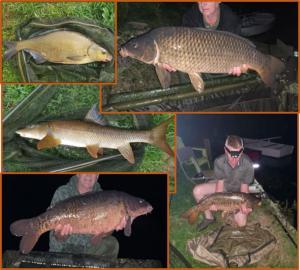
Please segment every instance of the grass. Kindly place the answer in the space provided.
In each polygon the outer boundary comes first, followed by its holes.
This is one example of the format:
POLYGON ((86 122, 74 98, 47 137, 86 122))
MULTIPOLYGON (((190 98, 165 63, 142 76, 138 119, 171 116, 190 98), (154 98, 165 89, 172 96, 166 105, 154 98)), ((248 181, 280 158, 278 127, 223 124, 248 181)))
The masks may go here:
MULTIPOLYGON (((110 2, 64 2, 50 3, 28 2, 25 3, 19 2, 13 3, 2 3, 3 21, 2 33, 3 37, 3 41, 14 41, 16 38, 15 33, 18 26, 31 18, 40 18, 52 20, 70 17, 73 18, 77 18, 83 20, 93 20, 96 24, 104 26, 113 30, 114 28, 114 3, 110 2)), ((15 71, 12 61, 3 63, 3 78, 8 82, 15 82, 20 81, 20 77, 15 71)))
MULTIPOLYGON (((145 153, 143 161, 137 169, 138 171, 145 172, 160 172, 168 170, 167 159, 168 161, 169 156, 160 150, 158 147, 148 144, 145 148, 145 153)), ((174 123, 170 123, 168 128, 167 131, 166 137, 169 144, 174 150, 173 144, 174 146, 174 123)), ((168 114, 155 114, 154 113, 152 122, 156 126, 162 122, 170 118, 172 116, 168 114)))
POLYGON ((3 104, 3 108, 4 116, 22 100, 32 92, 36 86, 32 85, 5 85, 3 88, 4 95, 3 104))

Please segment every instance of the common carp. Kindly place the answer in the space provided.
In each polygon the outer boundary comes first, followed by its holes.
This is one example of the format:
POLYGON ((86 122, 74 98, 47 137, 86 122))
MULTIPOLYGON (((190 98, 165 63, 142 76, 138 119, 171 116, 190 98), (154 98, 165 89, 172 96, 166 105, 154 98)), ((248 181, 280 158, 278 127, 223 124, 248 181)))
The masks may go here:
POLYGON ((103 237, 111 233, 115 230, 120 230, 124 228, 124 233, 127 237, 131 235, 131 227, 133 220, 139 216, 152 212, 153 208, 149 203, 142 199, 130 195, 124 192, 116 191, 100 191, 98 192, 92 192, 81 195, 75 196, 59 202, 47 211, 36 217, 28 219, 24 219, 13 222, 10 227, 11 233, 16 236, 22 236, 20 244, 20 251, 25 254, 31 251, 42 234, 48 231, 53 230, 59 225, 71 225, 72 229, 72 233, 83 234, 90 234, 92 243, 100 242, 103 237))
POLYGON ((198 204, 188 210, 181 215, 182 218, 188 219, 189 223, 192 224, 196 221, 200 213, 210 209, 211 206, 214 205, 218 211, 229 212, 236 212, 240 210, 242 204, 245 204, 247 208, 253 208, 260 204, 260 199, 251 194, 246 193, 234 192, 228 192, 224 193, 222 192, 218 192, 206 196, 201 199, 198 204))
POLYGON ((130 143, 137 142, 142 142, 152 144, 161 148, 165 152, 171 156, 174 155, 172 150, 166 141, 166 131, 169 124, 174 119, 170 118, 151 130, 131 130, 113 127, 102 126, 91 122, 79 121, 74 120, 66 121, 51 121, 29 126, 15 132, 22 137, 40 140, 37 144, 37 149, 51 148, 60 145, 65 145, 79 147, 85 147, 90 155, 94 158, 98 158, 98 154, 103 155, 103 148, 107 148, 118 149, 122 156, 131 163, 135 163, 134 155, 130 143))
POLYGON ((30 53, 38 64, 43 63, 47 61, 55 63, 72 64, 84 64, 99 61, 107 62, 112 60, 112 56, 108 51, 97 44, 87 37, 79 33, 71 31, 63 31, 55 31, 37 36, 29 39, 15 42, 6 42, 7 50, 4 55, 5 60, 9 59, 19 51, 24 50, 30 53))
POLYGON ((200 28, 176 27, 161 27, 130 40, 126 44, 121 47, 120 54, 124 57, 132 57, 145 63, 154 65, 160 82, 163 88, 169 88, 171 80, 170 73, 161 66, 166 64, 175 69, 184 72, 188 74, 192 84, 200 94, 204 88, 204 83, 201 77, 201 73, 227 73, 234 67, 240 67, 242 72, 246 72, 249 69, 256 71, 267 86, 273 87, 275 82, 275 75, 284 70, 284 64, 278 59, 270 55, 266 55, 258 51, 253 43, 246 39, 228 32, 204 29, 200 28))

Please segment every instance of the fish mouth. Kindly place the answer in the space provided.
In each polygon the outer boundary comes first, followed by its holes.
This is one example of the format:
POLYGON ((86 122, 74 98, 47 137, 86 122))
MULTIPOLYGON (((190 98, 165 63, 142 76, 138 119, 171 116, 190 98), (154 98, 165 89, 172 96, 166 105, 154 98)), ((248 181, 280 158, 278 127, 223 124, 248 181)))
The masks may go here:
POLYGON ((152 206, 148 206, 146 210, 146 215, 151 213, 153 209, 153 207, 152 206))
POLYGON ((106 62, 108 62, 112 60, 113 58, 111 54, 107 53, 107 55, 105 59, 103 60, 106 62))
POLYGON ((24 133, 26 130, 25 129, 21 129, 14 132, 22 137, 26 136, 25 135, 24 133))
POLYGON ((121 48, 119 52, 119 54, 123 57, 128 57, 129 56, 128 52, 125 48, 121 48))

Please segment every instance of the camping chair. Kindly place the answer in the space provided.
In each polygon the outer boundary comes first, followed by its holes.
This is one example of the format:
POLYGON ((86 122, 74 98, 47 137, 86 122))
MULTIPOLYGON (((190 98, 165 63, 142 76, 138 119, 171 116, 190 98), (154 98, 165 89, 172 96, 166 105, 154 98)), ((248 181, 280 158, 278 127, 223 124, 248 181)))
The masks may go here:
POLYGON ((188 180, 194 183, 195 180, 200 180, 204 181, 206 179, 203 174, 200 173, 203 171, 203 167, 206 167, 206 169, 210 169, 210 165, 208 160, 207 151, 205 148, 198 148, 186 146, 184 144, 181 137, 177 136, 177 160, 181 169, 185 176, 188 180), (191 168, 193 172, 192 174, 191 172, 191 168))

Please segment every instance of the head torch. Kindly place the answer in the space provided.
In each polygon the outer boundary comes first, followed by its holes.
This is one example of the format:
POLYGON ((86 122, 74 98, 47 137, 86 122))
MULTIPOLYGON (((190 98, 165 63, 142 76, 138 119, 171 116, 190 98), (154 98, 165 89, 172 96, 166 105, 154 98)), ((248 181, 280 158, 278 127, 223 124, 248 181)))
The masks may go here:
POLYGON ((238 158, 243 151, 245 149, 241 148, 239 151, 235 151, 229 150, 229 149, 226 145, 225 147, 226 151, 230 154, 230 156, 234 158, 238 158))

